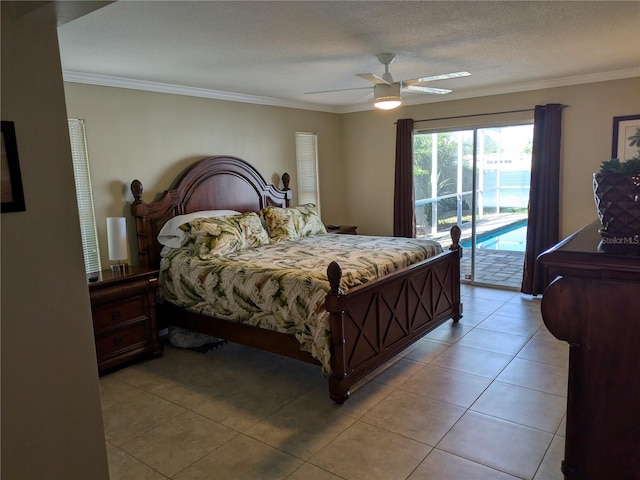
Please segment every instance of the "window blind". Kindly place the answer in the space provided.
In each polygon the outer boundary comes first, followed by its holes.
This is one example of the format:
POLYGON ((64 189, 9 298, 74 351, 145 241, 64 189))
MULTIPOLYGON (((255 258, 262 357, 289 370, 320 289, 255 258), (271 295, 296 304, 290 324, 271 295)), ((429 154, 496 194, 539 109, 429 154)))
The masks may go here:
POLYGON ((317 152, 317 135, 313 133, 300 132, 296 132, 296 158, 297 164, 298 194, 298 204, 312 203, 316 205, 320 214, 320 207, 317 152))
POLYGON ((83 119, 68 119, 69 128, 77 199, 79 214, 85 266, 86 273, 101 271, 101 266, 97 233, 90 177, 89 162, 86 141, 85 124, 83 119))

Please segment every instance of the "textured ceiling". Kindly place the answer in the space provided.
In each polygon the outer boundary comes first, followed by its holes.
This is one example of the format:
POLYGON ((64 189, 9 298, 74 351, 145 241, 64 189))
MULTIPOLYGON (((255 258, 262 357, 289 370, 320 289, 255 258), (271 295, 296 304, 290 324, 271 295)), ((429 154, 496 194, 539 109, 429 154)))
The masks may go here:
POLYGON ((431 82, 426 85, 454 90, 448 95, 403 94, 404 103, 420 103, 610 79, 640 76, 640 1, 550 1, 409 1, 289 1, 285 2, 143 1, 120 0, 59 27, 60 51, 65 78, 89 83, 130 82, 140 89, 158 84, 177 86, 209 93, 215 98, 242 99, 330 111, 354 111, 371 107, 366 90, 309 95, 304 92, 367 87, 371 85, 354 74, 367 71, 381 75, 385 70, 375 56, 380 52, 395 52, 397 56, 390 69, 395 81, 464 70, 471 72, 473 76, 431 82))

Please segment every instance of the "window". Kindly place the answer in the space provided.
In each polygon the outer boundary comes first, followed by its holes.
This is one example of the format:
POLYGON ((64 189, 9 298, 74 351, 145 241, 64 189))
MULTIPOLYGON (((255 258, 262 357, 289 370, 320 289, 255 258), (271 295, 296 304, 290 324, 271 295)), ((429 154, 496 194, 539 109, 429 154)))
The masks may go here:
POLYGON ((316 205, 320 214, 320 207, 317 154, 317 135, 312 133, 296 132, 296 153, 297 167, 298 189, 298 204, 312 203, 316 205))
POLYGON ((473 128, 454 131, 414 131, 414 177, 416 217, 418 236, 432 235, 442 231, 448 232, 449 228, 455 224, 462 226, 471 222, 474 217, 478 219, 516 213, 526 213, 528 202, 533 124, 473 128))
POLYGON ((83 119, 68 119, 70 135, 73 164, 80 223, 86 273, 101 271, 101 266, 97 233, 94 210, 90 177, 88 154, 86 145, 85 124, 83 119))

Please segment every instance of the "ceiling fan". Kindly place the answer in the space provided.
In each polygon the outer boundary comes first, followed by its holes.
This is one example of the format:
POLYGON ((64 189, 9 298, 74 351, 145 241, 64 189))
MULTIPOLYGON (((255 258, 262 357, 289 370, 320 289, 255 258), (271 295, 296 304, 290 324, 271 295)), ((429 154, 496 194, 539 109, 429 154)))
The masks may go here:
MULTIPOLYGON (((462 77, 471 75, 469 72, 463 71, 445 74, 415 78, 396 82, 389 71, 389 66, 395 59, 396 53, 382 53, 377 55, 379 62, 384 65, 385 71, 381 76, 371 73, 360 73, 355 75, 361 78, 373 83, 374 105, 378 108, 386 110, 395 108, 401 104, 401 91, 417 92, 429 94, 446 94, 452 91, 447 89, 427 87, 422 85, 424 83, 438 80, 462 77)), ((372 87, 359 87, 339 90, 312 92, 307 92, 308 94, 325 93, 331 92, 362 89, 372 87)))

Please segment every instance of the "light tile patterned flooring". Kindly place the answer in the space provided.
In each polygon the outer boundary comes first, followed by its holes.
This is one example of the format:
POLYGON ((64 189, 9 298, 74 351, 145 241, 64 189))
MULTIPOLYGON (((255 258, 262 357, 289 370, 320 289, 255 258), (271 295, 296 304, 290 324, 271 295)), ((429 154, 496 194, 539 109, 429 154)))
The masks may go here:
POLYGON ((562 479, 560 467, 564 447, 568 346, 548 333, 540 316, 540 300, 511 291, 463 285, 464 318, 457 324, 448 321, 358 386, 344 406, 335 405, 329 398, 326 384, 317 367, 233 344, 202 354, 168 347, 163 357, 138 363, 101 378, 100 383, 111 480, 199 479, 380 480, 562 479))

